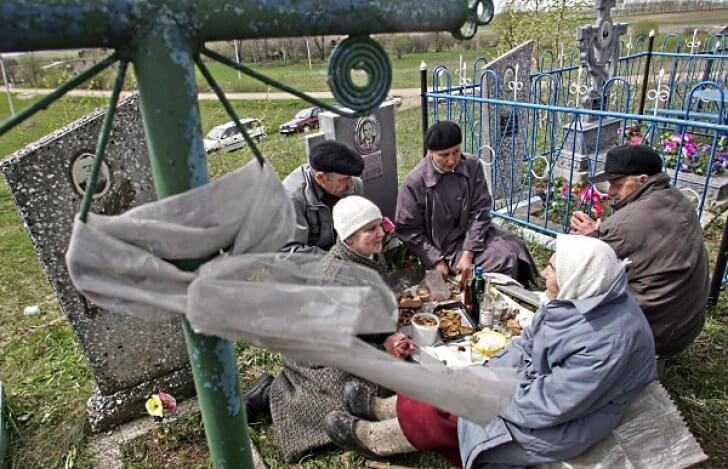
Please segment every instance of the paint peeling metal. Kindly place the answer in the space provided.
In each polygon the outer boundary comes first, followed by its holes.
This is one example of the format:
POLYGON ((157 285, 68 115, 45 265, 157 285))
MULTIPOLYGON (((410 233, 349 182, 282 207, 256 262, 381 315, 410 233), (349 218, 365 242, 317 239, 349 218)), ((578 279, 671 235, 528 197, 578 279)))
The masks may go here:
POLYGON ((223 393, 226 400, 225 404, 229 415, 234 416, 238 415, 241 411, 242 401, 239 396, 239 376, 232 351, 232 345, 227 341, 221 340, 217 342, 215 349, 215 354, 220 362, 223 366, 223 374, 220 378, 223 393))
POLYGON ((171 20, 192 43, 222 40, 288 36, 306 36, 324 34, 367 34, 424 31, 453 31, 459 29, 468 17, 467 0, 444 1, 438 0, 223 0, 219 1, 183 0, 161 2, 126 0, 57 0, 52 3, 35 0, 3 0, 0 6, 0 22, 3 26, 3 33, 0 37, 0 52, 47 49, 111 46, 121 48, 171 20))

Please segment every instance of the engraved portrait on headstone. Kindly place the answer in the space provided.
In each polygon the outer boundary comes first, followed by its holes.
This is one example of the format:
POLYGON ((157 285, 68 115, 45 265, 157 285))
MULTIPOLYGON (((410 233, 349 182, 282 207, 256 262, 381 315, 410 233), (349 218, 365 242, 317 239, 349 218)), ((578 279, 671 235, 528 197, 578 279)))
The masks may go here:
POLYGON ((372 153, 378 149, 380 142, 380 125, 375 116, 366 116, 358 119, 355 125, 354 137, 353 141, 356 148, 360 154, 364 155, 372 153))
MULTIPOLYGON (((71 165, 70 178, 74 189, 80 196, 85 193, 87 181, 90 177, 95 160, 95 154, 83 151, 71 159, 71 165)), ((107 193, 112 185, 111 176, 108 165, 105 161, 102 161, 99 172, 95 194, 93 196, 94 199, 101 197, 107 193)))

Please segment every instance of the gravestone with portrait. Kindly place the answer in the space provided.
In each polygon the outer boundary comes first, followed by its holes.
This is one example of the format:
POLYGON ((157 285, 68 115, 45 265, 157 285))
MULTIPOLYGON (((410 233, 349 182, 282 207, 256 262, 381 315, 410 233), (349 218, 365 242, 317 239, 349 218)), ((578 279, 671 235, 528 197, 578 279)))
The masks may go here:
MULTIPOLYGON (((525 143, 521 126, 526 119, 526 110, 513 106, 499 106, 483 105, 481 118, 484 122, 482 140, 485 144, 480 150, 481 158, 491 170, 491 184, 490 191, 496 202, 496 208, 507 202, 518 202, 524 187, 522 176, 520 172, 525 153, 525 143)), ((520 102, 529 101, 529 75, 534 45, 534 41, 527 41, 502 55, 485 65, 480 72, 493 71, 499 80, 498 86, 490 73, 486 73, 483 92, 484 97, 520 102)))
MULTIPOLYGON (((85 301, 72 285, 67 272, 64 257, 69 241, 74 216, 78 211, 95 156, 94 150, 105 110, 98 110, 22 149, 3 161, 0 166, 41 263, 99 387, 87 405, 92 430, 99 431, 138 415, 148 395, 159 388, 178 395, 191 394, 193 390, 186 349, 179 321, 167 319, 149 322, 105 311, 85 301)), ((119 104, 99 177, 99 183, 91 208, 96 213, 114 215, 155 199, 143 128, 136 97, 130 97, 119 104)))
MULTIPOLYGON (((364 160, 365 166, 362 176, 364 184, 364 195, 378 205, 384 215, 393 219, 396 207, 398 184, 396 138, 394 115, 395 107, 392 103, 385 103, 374 113, 368 116, 357 118, 348 118, 329 112, 322 112, 319 117, 321 132, 326 140, 335 140, 344 144, 360 154, 364 160)), ((307 140, 307 145, 311 146, 320 141, 320 136, 313 136, 307 140)))

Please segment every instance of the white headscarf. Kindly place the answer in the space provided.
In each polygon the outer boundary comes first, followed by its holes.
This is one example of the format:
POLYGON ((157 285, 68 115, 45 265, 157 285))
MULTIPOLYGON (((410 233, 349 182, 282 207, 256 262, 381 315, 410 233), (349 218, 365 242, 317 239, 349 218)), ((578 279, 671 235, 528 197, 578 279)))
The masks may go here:
POLYGON ((624 270, 624 265, 618 258, 611 247, 599 239, 577 235, 558 235, 556 242, 555 265, 556 277, 559 288, 557 299, 566 300, 578 300, 597 296, 606 292, 624 270))

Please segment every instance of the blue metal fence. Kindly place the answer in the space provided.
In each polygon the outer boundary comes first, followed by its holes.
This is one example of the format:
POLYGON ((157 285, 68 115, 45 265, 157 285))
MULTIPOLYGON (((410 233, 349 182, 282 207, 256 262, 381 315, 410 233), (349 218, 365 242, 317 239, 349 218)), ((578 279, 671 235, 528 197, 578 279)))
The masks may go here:
POLYGON ((604 86, 600 110, 580 109, 577 104, 586 91, 584 71, 579 82, 579 67, 570 62, 578 60, 578 54, 568 53, 569 63, 564 63, 564 54, 557 58, 550 51, 541 55, 540 70, 530 74, 530 83, 519 85, 514 79, 507 82, 491 70, 481 71, 484 58, 473 63, 473 75, 468 79, 453 75, 444 65, 433 69, 431 91, 427 93, 429 110, 432 120, 448 119, 459 123, 463 129, 464 151, 479 155, 487 167, 494 215, 551 235, 567 230, 573 210, 583 210, 595 217, 609 217, 610 207, 605 194, 585 180, 601 168, 606 149, 624 143, 643 143, 658 149, 674 182, 694 203, 698 214, 711 207, 713 199, 728 195, 719 193, 724 184, 728 192, 728 123, 725 103, 728 98, 728 55, 722 52, 724 36, 709 37, 705 47, 714 47, 718 51, 687 54, 679 52, 681 45, 670 36, 662 40, 662 50, 674 40, 676 52, 653 52, 646 99, 649 104, 642 116, 634 113, 648 52, 639 51, 620 59, 619 70, 624 74, 611 78, 604 86), (514 87, 528 86, 527 100, 514 101, 514 87))
MULTIPOLYGON (((658 115, 678 115, 683 109, 688 92, 699 82, 712 81, 720 84, 725 88, 728 84, 728 34, 714 34, 709 36, 702 43, 689 37, 684 39, 678 34, 669 34, 660 40, 656 50, 649 50, 648 42, 644 36, 620 44, 621 57, 616 68, 616 75, 629 84, 633 91, 640 90, 644 75, 644 69, 648 56, 653 56, 650 64, 648 88, 653 88, 660 82, 661 89, 666 92, 661 95, 659 100, 649 100, 647 110, 654 112, 656 105, 658 115), (661 70, 665 73, 660 81, 660 74, 661 70)), ((547 73, 556 77, 562 90, 569 90, 576 86, 585 85, 587 77, 585 71, 579 74, 579 52, 575 45, 569 52, 560 51, 557 55, 549 49, 541 53, 538 70, 531 74, 532 79, 543 73, 547 73)), ((717 113, 715 97, 710 95, 703 96, 699 95, 701 102, 700 109, 713 116, 717 113)), ((606 109, 616 109, 625 102, 622 90, 616 90, 606 104, 606 109)), ((560 105, 578 107, 575 94, 563 92, 560 97, 560 105)), ((638 109, 640 94, 634 91, 627 102, 629 112, 638 109)))

